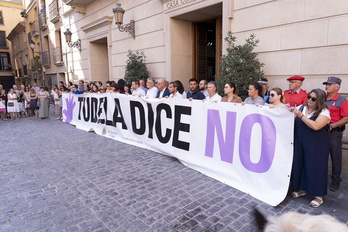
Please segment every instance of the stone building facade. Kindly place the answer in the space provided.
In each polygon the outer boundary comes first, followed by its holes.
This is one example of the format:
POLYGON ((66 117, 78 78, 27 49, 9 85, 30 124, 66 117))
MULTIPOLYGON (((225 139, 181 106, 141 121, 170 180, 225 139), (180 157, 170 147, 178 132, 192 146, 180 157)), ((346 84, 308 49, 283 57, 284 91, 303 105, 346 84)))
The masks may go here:
POLYGON ((13 50, 10 43, 7 38, 11 31, 21 19, 20 13, 22 9, 22 0, 2 0, 0 3, 0 83, 6 90, 11 87, 15 83, 15 79, 19 75, 13 71, 14 64, 14 60, 12 60, 13 54, 13 50))
MULTIPOLYGON (((80 80, 116 80, 124 77, 128 51, 144 51, 147 58, 147 65, 152 77, 173 80, 179 79, 185 84, 191 76, 200 79, 213 79, 218 72, 218 66, 227 45, 223 40, 229 30, 237 37, 237 43, 242 43, 251 33, 255 33, 260 42, 256 50, 261 61, 265 64, 264 68, 265 76, 270 80, 270 87, 280 87, 284 90, 288 88, 286 78, 293 75, 301 75, 306 77, 303 88, 309 90, 314 87, 323 87, 321 83, 329 76, 334 75, 341 77, 343 81, 341 92, 348 92, 348 85, 345 85, 348 69, 346 63, 348 59, 348 34, 344 32, 348 26, 348 5, 345 0, 185 0, 62 0, 38 0, 37 9, 39 19, 46 20, 47 28, 40 31, 40 39, 35 41, 43 59, 43 76, 48 83, 56 83, 60 80, 65 81, 70 80, 76 83, 80 80), (127 32, 120 32, 113 16, 113 10, 118 2, 125 11, 123 24, 135 20, 135 38, 127 32), (72 32, 72 43, 81 40, 81 49, 67 46, 63 35, 67 28, 72 32)), ((25 1, 28 5, 37 0, 25 1)))

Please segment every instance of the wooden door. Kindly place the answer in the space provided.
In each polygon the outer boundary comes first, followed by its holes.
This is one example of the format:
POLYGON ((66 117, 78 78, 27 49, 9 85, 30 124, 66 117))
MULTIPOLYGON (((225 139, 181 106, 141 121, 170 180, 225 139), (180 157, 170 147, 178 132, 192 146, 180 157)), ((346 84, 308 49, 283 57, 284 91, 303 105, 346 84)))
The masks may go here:
POLYGON ((222 58, 222 48, 223 38, 224 40, 222 33, 222 18, 220 18, 216 20, 216 50, 215 48, 216 54, 216 68, 215 72, 217 76, 218 75, 220 74, 219 66, 222 58))
POLYGON ((196 65, 195 63, 196 69, 196 77, 199 81, 205 79, 207 79, 207 70, 208 72, 207 65, 207 30, 204 26, 197 24, 196 25, 196 33, 195 37, 196 39, 195 43, 196 65))

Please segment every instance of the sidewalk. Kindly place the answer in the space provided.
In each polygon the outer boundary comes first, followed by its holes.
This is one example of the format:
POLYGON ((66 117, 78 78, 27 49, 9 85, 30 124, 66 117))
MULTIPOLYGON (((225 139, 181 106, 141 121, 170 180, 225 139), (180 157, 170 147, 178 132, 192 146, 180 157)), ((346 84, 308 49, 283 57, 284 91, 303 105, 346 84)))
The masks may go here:
POLYGON ((186 167, 175 159, 147 150, 121 143, 90 132, 85 132, 58 120, 51 114, 50 119, 38 120, 31 118, 23 118, 13 121, 0 121, 0 231, 144 231, 257 231, 252 213, 254 207, 258 206, 267 215, 278 215, 290 211, 297 211, 302 213, 319 214, 328 213, 348 225, 348 168, 347 158, 348 154, 344 154, 345 158, 342 186, 338 192, 328 192, 323 205, 316 209, 309 207, 310 197, 295 199, 288 197, 277 207, 272 207, 248 195, 186 167))

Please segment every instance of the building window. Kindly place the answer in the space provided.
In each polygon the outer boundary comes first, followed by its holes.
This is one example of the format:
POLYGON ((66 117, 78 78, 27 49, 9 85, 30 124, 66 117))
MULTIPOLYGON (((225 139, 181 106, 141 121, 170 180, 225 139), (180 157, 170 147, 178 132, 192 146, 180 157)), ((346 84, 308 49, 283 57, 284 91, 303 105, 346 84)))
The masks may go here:
POLYGON ((0 13, 0 25, 3 25, 4 24, 3 19, 3 15, 1 10, 0 13))
POLYGON ((0 48, 7 48, 6 42, 6 38, 5 31, 0 31, 0 48))
POLYGON ((10 54, 6 52, 1 52, 0 55, 0 70, 11 70, 10 59, 10 54))

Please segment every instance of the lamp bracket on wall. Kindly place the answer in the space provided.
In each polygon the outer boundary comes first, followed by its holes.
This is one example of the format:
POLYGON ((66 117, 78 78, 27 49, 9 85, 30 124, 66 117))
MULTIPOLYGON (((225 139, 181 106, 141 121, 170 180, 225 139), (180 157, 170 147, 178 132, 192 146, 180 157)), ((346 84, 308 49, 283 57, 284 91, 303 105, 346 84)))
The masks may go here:
POLYGON ((67 42, 67 44, 70 48, 73 47, 80 49, 78 50, 81 51, 81 40, 79 39, 73 43, 71 42, 67 42))
POLYGON ((115 23, 118 27, 119 31, 124 32, 129 32, 133 37, 135 40, 135 21, 133 20, 129 21, 131 22, 127 24, 123 24, 123 18, 125 11, 121 6, 120 2, 119 4, 118 2, 117 5, 113 10, 115 21, 115 23))
POLYGON ((66 31, 64 33, 67 45, 71 48, 72 47, 78 48, 79 50, 80 52, 81 50, 81 41, 79 38, 77 41, 73 42, 71 42, 72 32, 68 29, 66 29, 66 31))
POLYGON ((133 20, 131 20, 129 24, 124 24, 122 25, 118 24, 118 28, 120 32, 126 32, 130 33, 133 37, 135 40, 135 21, 133 20))

